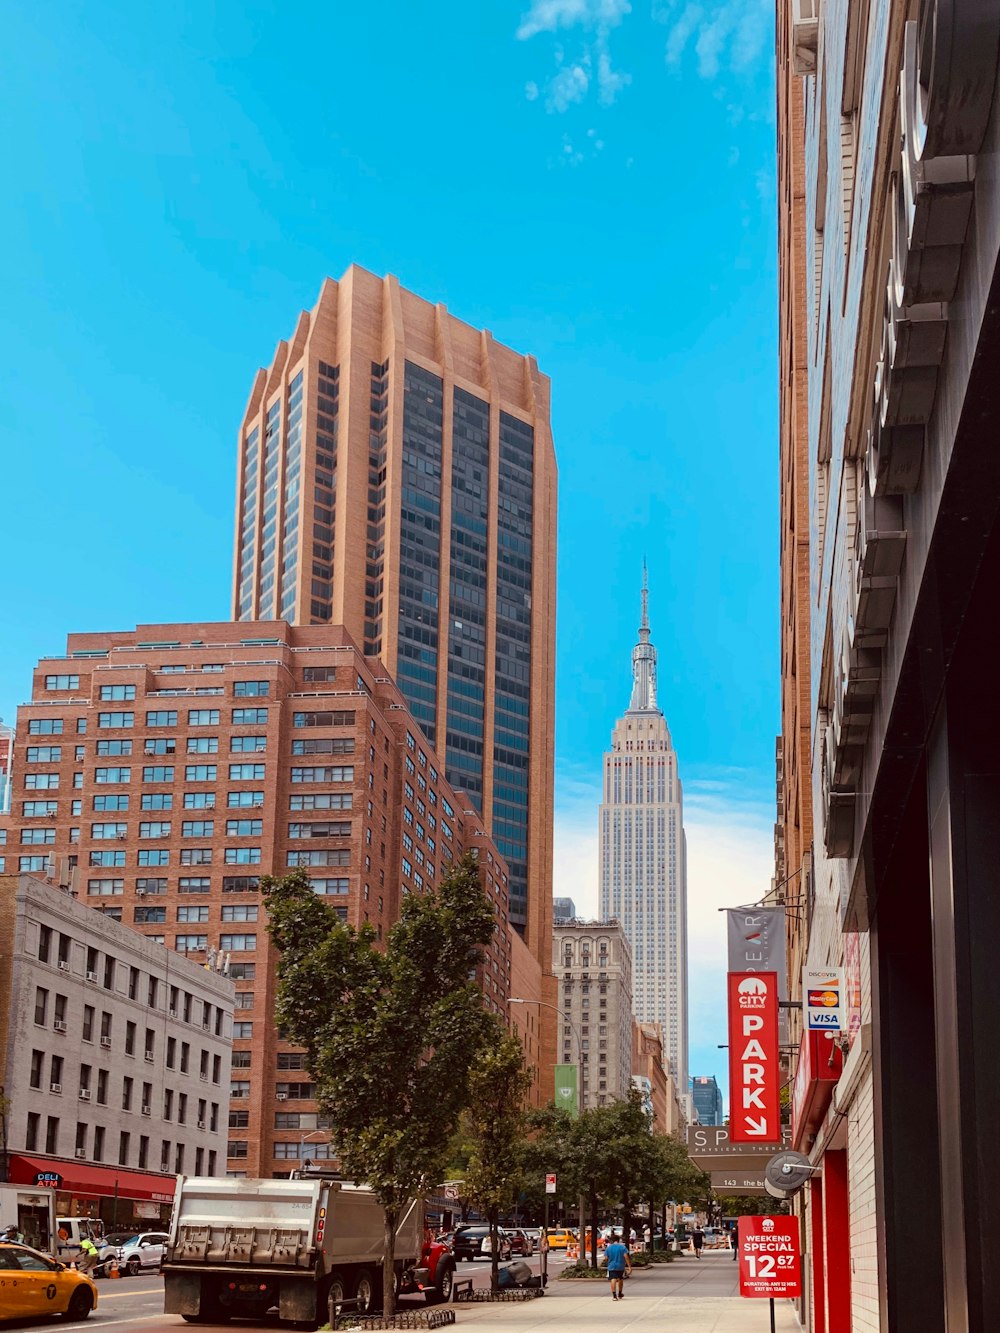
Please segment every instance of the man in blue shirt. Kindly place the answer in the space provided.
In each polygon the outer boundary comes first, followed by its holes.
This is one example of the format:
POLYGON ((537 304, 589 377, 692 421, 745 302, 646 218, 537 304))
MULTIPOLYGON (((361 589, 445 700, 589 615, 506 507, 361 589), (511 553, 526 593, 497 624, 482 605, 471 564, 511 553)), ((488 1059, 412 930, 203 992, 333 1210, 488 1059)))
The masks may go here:
POLYGON ((615 1233, 611 1242, 606 1247, 606 1262, 612 1297, 615 1300, 623 1299, 623 1284, 626 1271, 631 1274, 631 1267, 627 1246, 622 1243, 619 1233, 615 1233))

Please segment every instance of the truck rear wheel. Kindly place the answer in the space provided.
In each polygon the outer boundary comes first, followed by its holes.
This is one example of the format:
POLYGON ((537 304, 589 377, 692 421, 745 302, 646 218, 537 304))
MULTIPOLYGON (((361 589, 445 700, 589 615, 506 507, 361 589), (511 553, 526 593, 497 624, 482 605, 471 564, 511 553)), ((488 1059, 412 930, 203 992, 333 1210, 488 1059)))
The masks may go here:
POLYGON ((329 1322, 333 1329, 337 1310, 347 1296, 347 1288, 343 1274, 335 1270, 329 1277, 326 1290, 326 1303, 329 1322))
POLYGON ((381 1307, 381 1287, 378 1283, 378 1276, 370 1270, 364 1269, 357 1278, 355 1289, 355 1295, 357 1302, 356 1308, 358 1315, 369 1315, 377 1312, 381 1307))

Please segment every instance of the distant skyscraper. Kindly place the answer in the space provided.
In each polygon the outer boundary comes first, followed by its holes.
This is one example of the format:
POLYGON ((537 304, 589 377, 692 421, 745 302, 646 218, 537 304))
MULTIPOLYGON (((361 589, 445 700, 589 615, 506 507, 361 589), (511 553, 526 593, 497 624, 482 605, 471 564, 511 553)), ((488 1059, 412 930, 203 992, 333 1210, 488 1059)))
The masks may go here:
POLYGON ((691 1091, 694 1108, 698 1122, 704 1126, 715 1126, 722 1125, 724 1120, 723 1097, 715 1076, 698 1076, 691 1079, 691 1091))
POLYGON ((664 1057, 682 1099, 688 1091, 687 990, 686 844, 683 826, 681 785, 669 729, 656 700, 656 650, 650 640, 647 581, 644 569, 639 640, 632 652, 633 686, 629 708, 614 726, 611 750, 605 754, 603 793, 599 825, 600 909, 602 917, 621 921, 632 948, 634 1011, 639 1022, 660 1022, 664 1036, 664 1057))
POLYGON ((470 796, 510 867, 510 917, 547 973, 551 966, 556 492, 556 466, 549 419, 549 383, 535 363, 400 286, 353 265, 339 282, 325 280, 315 309, 300 314, 291 339, 279 343, 270 367, 257 373, 240 433, 233 613, 237 620, 284 618, 296 624, 343 624, 369 657, 380 657, 443 763, 450 783, 470 796))
POLYGON ((577 914, 575 904, 572 899, 565 897, 557 897, 553 899, 554 919, 556 923, 573 920, 577 914))

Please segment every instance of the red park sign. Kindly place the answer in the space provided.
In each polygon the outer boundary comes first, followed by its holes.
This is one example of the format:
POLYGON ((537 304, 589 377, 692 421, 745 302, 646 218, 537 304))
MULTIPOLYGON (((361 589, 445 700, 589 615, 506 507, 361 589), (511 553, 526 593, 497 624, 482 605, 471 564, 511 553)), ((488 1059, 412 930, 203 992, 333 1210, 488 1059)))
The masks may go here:
POLYGON ((732 1143, 771 1143, 781 1141, 780 1103, 778 999, 778 978, 775 972, 729 972, 728 977, 728 1010, 730 1089, 730 1113, 729 1138, 732 1143))

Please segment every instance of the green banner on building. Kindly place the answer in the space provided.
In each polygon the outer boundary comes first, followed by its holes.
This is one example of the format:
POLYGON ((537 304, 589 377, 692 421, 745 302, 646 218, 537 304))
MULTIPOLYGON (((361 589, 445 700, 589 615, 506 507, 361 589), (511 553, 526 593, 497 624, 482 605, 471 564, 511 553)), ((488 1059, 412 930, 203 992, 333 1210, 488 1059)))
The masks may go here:
POLYGON ((574 1064, 557 1064, 555 1068, 555 1098, 556 1106, 567 1111, 575 1118, 579 1115, 578 1092, 578 1067, 574 1064))

